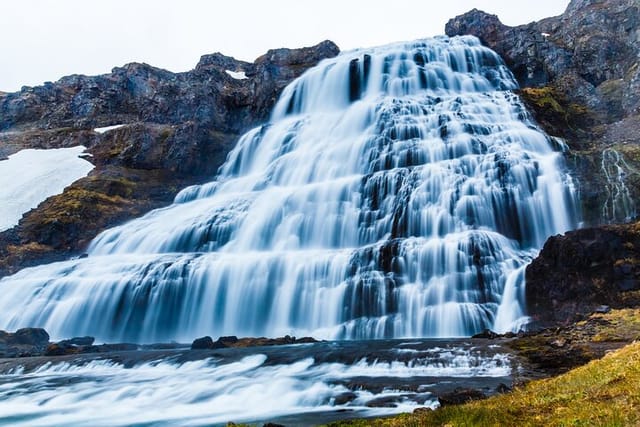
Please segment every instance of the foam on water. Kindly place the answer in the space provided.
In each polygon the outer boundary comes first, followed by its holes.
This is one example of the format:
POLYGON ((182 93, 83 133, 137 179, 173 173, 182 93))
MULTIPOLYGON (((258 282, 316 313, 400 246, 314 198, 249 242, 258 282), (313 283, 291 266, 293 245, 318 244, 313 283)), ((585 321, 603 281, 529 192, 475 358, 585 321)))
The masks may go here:
POLYGON ((418 357, 410 361, 400 359, 383 361, 362 359, 353 364, 316 362, 313 357, 302 357, 287 363, 274 363, 264 354, 254 354, 235 360, 225 360, 217 357, 179 363, 169 357, 128 367, 109 360, 96 360, 80 364, 62 363, 44 365, 30 372, 21 369, 0 377, 0 424, 23 426, 91 425, 95 426, 138 425, 215 425, 230 421, 239 422, 267 421, 284 416, 304 416, 313 421, 319 413, 332 413, 334 418, 346 414, 362 416, 378 416, 410 411, 420 406, 438 407, 436 395, 438 381, 450 382, 463 377, 483 378, 508 377, 511 373, 510 362, 505 354, 483 355, 472 349, 436 347, 428 350, 416 350, 418 357), (386 400, 386 407, 376 409, 372 402, 386 400), (416 386, 407 391, 408 378, 416 386), (378 378, 388 385, 380 388, 378 378))

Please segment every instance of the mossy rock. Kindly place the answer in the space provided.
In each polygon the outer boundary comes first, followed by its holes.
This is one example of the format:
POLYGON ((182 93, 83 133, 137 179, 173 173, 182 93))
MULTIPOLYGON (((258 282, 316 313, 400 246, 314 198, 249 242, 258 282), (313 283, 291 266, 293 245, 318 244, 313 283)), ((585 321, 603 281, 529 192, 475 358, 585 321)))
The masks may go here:
MULTIPOLYGON (((594 120, 593 113, 587 106, 569 102, 563 92, 553 86, 547 86, 536 88, 522 88, 517 92, 525 104, 531 112, 534 118, 543 128, 549 134, 566 138, 571 142, 583 137, 587 134, 586 128, 592 125, 594 120)), ((570 148, 585 148, 583 146, 570 148)))
POLYGON ((94 237, 103 230, 145 213, 152 209, 169 204, 177 192, 186 185, 193 183, 193 179, 188 181, 165 170, 142 170, 113 166, 96 168, 90 175, 77 181, 65 189, 63 193, 49 198, 24 216, 16 228, 0 233, 0 277, 6 274, 10 274, 22 268, 40 263, 57 261, 82 253, 94 237))

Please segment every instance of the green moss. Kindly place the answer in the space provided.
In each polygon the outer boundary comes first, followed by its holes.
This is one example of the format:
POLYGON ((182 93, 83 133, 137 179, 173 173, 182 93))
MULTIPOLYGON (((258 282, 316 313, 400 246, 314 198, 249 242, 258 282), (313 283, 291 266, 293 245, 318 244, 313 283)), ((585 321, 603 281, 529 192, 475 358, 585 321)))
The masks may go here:
POLYGON ((592 349, 599 349, 602 358, 553 378, 533 381, 516 388, 513 392, 458 406, 449 406, 430 411, 387 418, 360 420, 348 420, 335 423, 330 426, 546 426, 617 426, 640 425, 640 387, 636 387, 640 379, 640 343, 635 342, 614 352, 604 353, 609 349, 620 346, 620 342, 629 343, 640 338, 640 308, 611 310, 605 314, 595 314, 569 327, 513 340, 509 345, 520 355, 549 356, 549 360, 575 355, 575 347, 588 352, 592 349))
POLYGON ((521 90, 521 95, 531 103, 542 109, 550 109, 560 114, 566 114, 566 111, 557 100, 558 95, 554 89, 550 87, 544 87, 540 88, 525 88, 521 90))
POLYGON ((623 155, 624 159, 629 170, 626 172, 636 174, 640 173, 640 170, 638 170, 638 165, 640 165, 640 147, 636 144, 615 144, 607 148, 614 148, 618 152, 623 155))
POLYGON ((28 255, 30 256, 35 253, 45 254, 52 250, 51 246, 41 244, 37 242, 31 242, 21 245, 7 245, 7 251, 12 257, 22 258, 28 255))
POLYGON ((520 96, 527 106, 531 109, 536 120, 552 135, 567 136, 574 134, 587 126, 591 121, 591 117, 592 113, 588 107, 580 104, 568 102, 567 97, 560 90, 553 86, 547 86, 538 88, 524 88, 519 91, 520 96))
POLYGON ((603 323, 600 329, 593 338, 593 342, 618 341, 627 342, 640 339, 640 309, 622 309, 620 310, 614 310, 609 313, 603 314, 595 314, 591 317, 599 320, 603 323))
POLYGON ((40 209, 36 215, 31 215, 27 221, 37 223, 39 227, 45 227, 54 224, 62 224, 76 222, 80 217, 84 220, 97 216, 102 216, 108 214, 113 214, 115 210, 119 210, 123 206, 131 203, 119 195, 111 196, 97 191, 89 190, 77 187, 73 187, 66 190, 62 195, 54 197, 48 200, 46 204, 40 209))

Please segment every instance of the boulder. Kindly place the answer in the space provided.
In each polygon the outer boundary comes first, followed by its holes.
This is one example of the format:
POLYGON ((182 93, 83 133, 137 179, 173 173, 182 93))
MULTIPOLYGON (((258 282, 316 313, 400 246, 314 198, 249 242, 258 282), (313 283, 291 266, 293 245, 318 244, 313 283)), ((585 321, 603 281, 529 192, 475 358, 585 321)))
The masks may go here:
POLYGON ((90 353, 99 351, 99 347, 93 345, 95 338, 88 336, 76 337, 54 343, 48 345, 44 354, 47 356, 58 356, 82 353, 90 353))
POLYGON ((485 394, 480 391, 475 389, 465 388, 457 388, 452 391, 438 396, 438 400, 441 406, 446 406, 463 404, 473 400, 478 400, 486 398, 485 394))
POLYGON ((221 336, 217 341, 220 343, 225 345, 228 346, 232 345, 238 342, 238 340, 237 336, 221 336))
POLYGON ((15 333, 7 335, 7 341, 9 344, 28 345, 41 348, 47 346, 49 341, 49 335, 44 329, 40 328, 20 328, 15 333))
POLYGON ((500 337, 500 335, 489 329, 486 329, 481 332, 472 336, 472 338, 490 339, 494 339, 500 337))
POLYGON ((536 325, 541 327, 567 324, 581 319, 594 312, 605 312, 611 308, 634 307, 640 305, 640 222, 623 225, 610 225, 573 231, 549 238, 538 256, 526 269, 526 298, 528 312, 536 325))
POLYGON ((209 349, 222 348, 227 347, 223 344, 219 342, 221 341, 214 342, 210 336, 206 336, 204 337, 198 338, 194 340, 191 346, 191 350, 200 350, 209 349))
POLYGON ((44 354, 46 356, 61 356, 65 355, 76 354, 80 352, 79 347, 74 345, 66 344, 66 345, 58 343, 53 343, 48 345, 44 354))
POLYGON ((193 341, 191 347, 192 350, 209 349, 213 348, 213 341, 211 337, 210 336, 206 336, 204 337, 198 338, 193 341))
POLYGON ((12 333, 4 331, 0 331, 0 357, 20 357, 35 356, 43 354, 49 344, 49 335, 43 328, 22 328, 12 333))

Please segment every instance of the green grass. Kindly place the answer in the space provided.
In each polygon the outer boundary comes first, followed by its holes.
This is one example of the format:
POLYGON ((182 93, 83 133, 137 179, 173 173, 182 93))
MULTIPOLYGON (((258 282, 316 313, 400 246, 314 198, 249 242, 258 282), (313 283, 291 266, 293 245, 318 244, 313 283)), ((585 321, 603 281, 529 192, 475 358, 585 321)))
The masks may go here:
POLYGON ((554 378, 534 381, 512 392, 487 399, 458 406, 451 406, 416 414, 405 414, 395 417, 375 419, 346 421, 329 424, 333 427, 344 426, 527 426, 635 426, 640 425, 640 343, 636 342, 576 369, 554 378))

